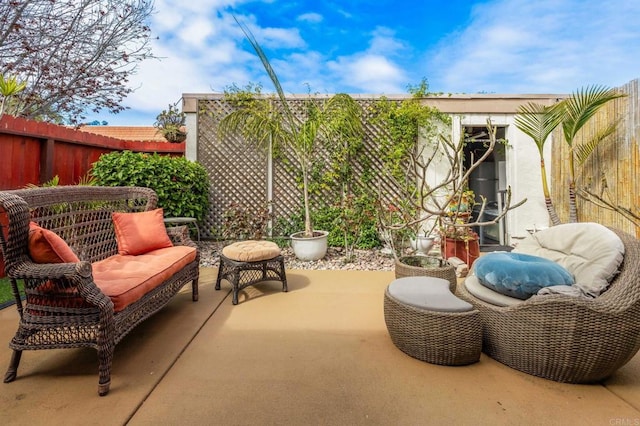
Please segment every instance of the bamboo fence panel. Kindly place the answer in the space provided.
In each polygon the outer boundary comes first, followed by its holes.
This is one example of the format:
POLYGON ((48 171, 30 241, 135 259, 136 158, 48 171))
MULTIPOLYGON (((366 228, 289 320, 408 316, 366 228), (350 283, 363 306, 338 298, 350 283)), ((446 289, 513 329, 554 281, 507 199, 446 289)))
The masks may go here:
MULTIPOLYGON (((587 139, 614 120, 620 119, 616 132, 601 143, 583 165, 576 164, 576 188, 589 187, 593 192, 600 193, 605 179, 615 204, 628 208, 636 214, 640 214, 640 184, 638 179, 640 175, 640 157, 638 143, 640 132, 640 103, 639 80, 634 80, 619 88, 627 96, 610 102, 601 109, 581 131, 576 139, 577 144, 587 139)), ((553 133, 551 183, 552 181, 552 198, 561 220, 566 223, 568 216, 569 149, 564 140, 561 128, 557 128, 553 133)), ((592 221, 620 229, 640 237, 640 229, 616 212, 601 207, 578 197, 577 204, 579 221, 583 222, 592 221)))

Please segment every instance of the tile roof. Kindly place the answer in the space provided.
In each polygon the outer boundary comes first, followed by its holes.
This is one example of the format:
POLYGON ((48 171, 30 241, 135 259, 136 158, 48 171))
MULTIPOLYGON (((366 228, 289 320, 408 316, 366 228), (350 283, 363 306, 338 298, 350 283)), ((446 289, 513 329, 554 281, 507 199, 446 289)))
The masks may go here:
POLYGON ((83 126, 78 129, 87 132, 115 138, 123 140, 144 141, 151 141, 166 142, 165 138, 162 135, 155 127, 149 126, 83 126))

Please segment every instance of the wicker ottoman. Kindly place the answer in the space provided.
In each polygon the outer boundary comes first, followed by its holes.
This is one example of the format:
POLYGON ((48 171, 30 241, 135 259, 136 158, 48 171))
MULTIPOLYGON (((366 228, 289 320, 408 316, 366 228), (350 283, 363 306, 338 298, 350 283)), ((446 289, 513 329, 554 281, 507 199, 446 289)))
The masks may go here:
POLYGON ((401 350, 412 357, 434 364, 447 365, 465 365, 479 361, 482 345, 482 329, 479 312, 470 304, 458 298, 449 291, 450 282, 442 278, 426 277, 406 277, 394 280, 386 289, 384 299, 384 312, 386 325, 393 343, 401 350))
POLYGON ((232 301, 234 305, 238 305, 238 292, 243 289, 259 282, 273 280, 282 282, 284 292, 288 291, 283 257, 280 248, 273 242, 258 240, 248 240, 234 243, 224 247, 220 255, 219 268, 215 287, 216 291, 220 289, 221 280, 225 279, 231 283, 233 288, 232 301))

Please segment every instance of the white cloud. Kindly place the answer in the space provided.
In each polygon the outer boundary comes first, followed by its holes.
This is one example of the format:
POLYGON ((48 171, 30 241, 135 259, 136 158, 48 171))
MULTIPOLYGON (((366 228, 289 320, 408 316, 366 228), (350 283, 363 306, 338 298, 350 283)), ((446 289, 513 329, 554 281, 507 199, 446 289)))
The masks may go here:
POLYGON ((267 27, 269 28, 260 28, 251 31, 255 34, 254 35, 259 41, 260 45, 264 48, 276 48, 280 49, 285 48, 301 48, 305 47, 305 43, 301 37, 298 29, 288 29, 267 27))
POLYGON ((340 85, 356 92, 363 93, 376 93, 395 94, 407 92, 404 87, 407 81, 407 75, 397 63, 392 59, 400 56, 406 48, 404 43, 396 38, 393 30, 383 27, 378 27, 372 32, 369 45, 366 50, 346 56, 342 56, 328 62, 328 67, 332 72, 332 78, 338 81, 340 85))
MULTIPOLYGON (((209 93, 213 91, 220 92, 233 81, 250 81, 251 77, 245 68, 245 64, 251 56, 238 48, 237 44, 228 38, 221 38, 216 42, 202 45, 195 55, 193 49, 176 49, 174 44, 169 45, 165 44, 160 40, 154 44, 154 54, 161 58, 157 60, 148 60, 141 63, 137 73, 131 77, 131 86, 137 88, 127 99, 125 104, 133 109, 144 111, 154 115, 169 104, 175 102, 180 99, 183 93, 209 93)), ((111 122, 119 118, 106 119, 111 122)))
MULTIPOLYGON (((202 0, 183 3, 176 0, 156 0, 156 13, 153 17, 152 29, 160 38, 154 42, 154 54, 163 59, 144 61, 131 79, 131 86, 138 89, 126 99, 126 105, 139 112, 144 111, 154 116, 169 103, 175 102, 184 93, 205 93, 222 90, 233 82, 243 86, 249 82, 261 82, 267 91, 273 91, 272 86, 257 57, 247 45, 244 35, 226 7, 252 0, 202 0)), ((405 47, 395 38, 392 30, 380 26, 372 30, 369 43, 363 51, 332 59, 315 50, 308 50, 299 28, 260 26, 256 16, 235 14, 250 29, 263 48, 274 54, 270 58, 285 90, 290 93, 304 93, 308 90, 329 93, 341 91, 394 93, 403 92, 402 86, 405 82, 404 73, 390 58, 398 55, 405 47)), ((307 13, 297 17, 301 25, 322 22, 323 16, 316 13, 307 13)))
POLYGON ((369 49, 368 47, 367 52, 384 55, 396 56, 402 53, 402 51, 406 49, 405 43, 395 38, 395 32, 388 28, 378 26, 372 33, 369 49))
POLYGON ((640 20, 640 7, 634 2, 605 2, 570 0, 549 0, 532 2, 524 0, 498 0, 476 6, 469 25, 460 33, 452 34, 430 53, 426 61, 428 70, 437 72, 429 78, 433 90, 471 93, 482 91, 501 93, 567 93, 589 84, 621 85, 636 77, 640 66, 640 34, 637 30, 637 24, 640 20))
POLYGON ((312 12, 308 13, 306 13, 301 15, 296 18, 299 21, 311 23, 319 23, 323 21, 323 16, 320 14, 312 12))
POLYGON ((405 93, 401 84, 407 80, 403 71, 386 57, 379 55, 365 53, 353 56, 338 58, 338 60, 329 62, 328 67, 333 72, 333 76, 338 79, 343 86, 352 88, 361 93, 379 93, 392 94, 405 93))

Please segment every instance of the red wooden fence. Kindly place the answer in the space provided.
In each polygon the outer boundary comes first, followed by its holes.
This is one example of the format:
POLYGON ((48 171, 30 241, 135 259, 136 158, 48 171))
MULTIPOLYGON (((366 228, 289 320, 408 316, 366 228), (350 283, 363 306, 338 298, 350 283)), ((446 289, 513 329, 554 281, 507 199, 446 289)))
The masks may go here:
POLYGON ((185 151, 185 143, 174 143, 150 141, 135 141, 118 139, 75 130, 67 127, 3 115, 0 119, 0 190, 21 188, 28 184, 41 184, 59 175, 61 185, 76 184, 91 168, 93 163, 98 160, 101 154, 117 151, 129 150, 136 152, 154 152, 176 156, 183 156, 185 151))
MULTIPOLYGON (((67 127, 3 115, 0 119, 0 190, 24 188, 27 184, 39 185, 50 180, 57 175, 60 185, 76 184, 91 168, 93 163, 98 160, 101 154, 117 151, 129 150, 136 152, 160 153, 175 156, 183 156, 185 152, 185 143, 174 143, 150 141, 134 141, 118 139, 75 130, 67 127)), ((4 276, 4 262, 0 252, 0 277, 4 276)))

